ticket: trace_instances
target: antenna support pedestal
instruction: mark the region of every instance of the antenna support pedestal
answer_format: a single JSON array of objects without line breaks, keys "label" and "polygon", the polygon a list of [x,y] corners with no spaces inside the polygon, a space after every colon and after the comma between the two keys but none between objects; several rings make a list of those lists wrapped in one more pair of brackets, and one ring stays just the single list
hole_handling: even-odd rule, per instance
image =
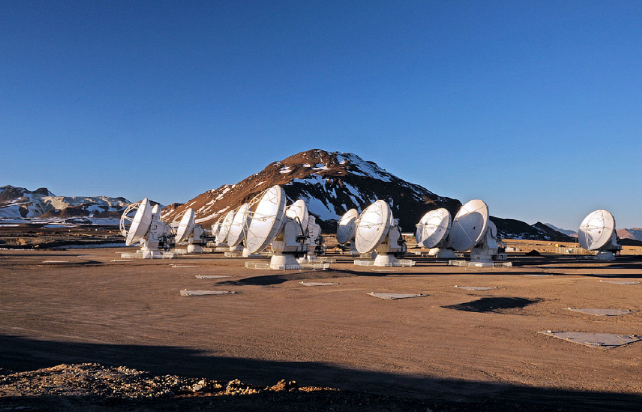
[{"label": "antenna support pedestal", "polygon": [[271,257],[270,264],[270,269],[279,270],[295,270],[302,269],[299,263],[298,263],[294,254],[287,253],[285,254],[277,252]]},{"label": "antenna support pedestal", "polygon": [[245,257],[260,257],[261,255],[257,253],[258,254],[251,254],[248,248],[246,247],[244,247],[242,252],[242,256]]},{"label": "antenna support pedestal", "polygon": [[383,267],[394,267],[401,266],[399,262],[393,254],[383,253],[377,253],[373,265]]},{"label": "antenna support pedestal", "polygon": [[470,263],[475,266],[494,266],[493,258],[497,256],[499,247],[494,232],[496,230],[494,224],[490,221],[489,227],[479,243],[471,249],[470,258],[471,256]]},{"label": "antenna support pedestal", "polygon": [[229,250],[233,252],[237,251],[239,252],[245,250],[243,245],[244,244],[240,243],[235,246],[229,246]]},{"label": "antenna support pedestal", "polygon": [[606,250],[599,250],[595,256],[595,260],[604,261],[614,261],[615,259],[615,255],[612,251]]},{"label": "antenna support pedestal", "polygon": [[457,257],[453,249],[447,248],[431,248],[429,251],[429,256],[433,256],[437,258],[452,259],[456,259]]},{"label": "antenna support pedestal", "polygon": [[196,244],[190,243],[187,247],[187,253],[203,253],[203,250],[201,245],[200,244]]}]

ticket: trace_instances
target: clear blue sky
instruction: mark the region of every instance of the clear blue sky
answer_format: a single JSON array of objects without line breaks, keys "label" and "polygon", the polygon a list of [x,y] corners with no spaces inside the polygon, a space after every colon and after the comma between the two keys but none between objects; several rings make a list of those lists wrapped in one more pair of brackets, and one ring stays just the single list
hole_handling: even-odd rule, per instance
[{"label": "clear blue sky", "polygon": [[313,148],[356,153],[404,179],[422,185],[436,193],[462,200],[485,199],[493,215],[535,223],[539,220],[575,230],[588,212],[601,208],[612,210],[620,228],[642,225],[642,1],[297,1],[39,1],[3,0],[0,7],[0,183],[33,189],[45,186],[58,195],[96,195],[123,196],[134,201],[146,196],[166,204],[186,201],[207,190],[238,181],[291,154]]}]

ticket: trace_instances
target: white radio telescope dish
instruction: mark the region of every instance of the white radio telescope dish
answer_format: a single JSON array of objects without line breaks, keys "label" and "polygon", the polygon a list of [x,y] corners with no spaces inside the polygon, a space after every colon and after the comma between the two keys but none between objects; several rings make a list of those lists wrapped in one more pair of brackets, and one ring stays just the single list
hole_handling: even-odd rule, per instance
[{"label": "white radio telescope dish", "polygon": [[227,242],[231,249],[237,248],[241,243],[244,240],[249,221],[249,209],[250,205],[249,203],[245,203],[238,208],[235,212],[233,220],[227,236]]},{"label": "white radio telescope dish", "polygon": [[225,243],[226,241],[234,219],[235,214],[235,210],[230,210],[225,216],[222,223],[217,236],[217,243]]},{"label": "white radio telescope dish", "polygon": [[140,204],[133,219],[132,223],[127,232],[126,241],[126,245],[128,246],[141,241],[149,229],[152,221],[152,207],[146,197]]},{"label": "white radio telescope dish", "polygon": [[296,201],[286,209],[286,216],[291,219],[297,221],[302,228],[304,233],[306,229],[307,231],[309,216],[309,214],[306,203],[303,200],[299,199]]},{"label": "white radio telescope dish", "polygon": [[298,258],[308,254],[308,243],[310,239],[309,232],[309,223],[310,219],[306,204],[303,200],[299,199],[286,208],[285,217],[282,227],[277,233],[272,242],[272,248],[274,252],[270,262],[270,267],[274,269],[300,269]]},{"label": "white radio telescope dish", "polygon": [[390,228],[392,214],[389,206],[384,200],[377,200],[365,209],[359,217],[357,222],[357,226],[355,234],[355,241],[358,252],[363,254],[371,252],[382,243]]},{"label": "white radio telescope dish", "polygon": [[468,202],[462,206],[453,221],[450,241],[453,248],[458,251],[465,251],[470,249],[478,243],[481,239],[486,230],[487,225],[489,218],[489,212],[486,203],[481,200],[476,199]]},{"label": "white radio telescope dish", "polygon": [[187,239],[192,233],[194,229],[195,223],[195,213],[192,208],[188,208],[184,214],[180,222],[178,227],[177,232],[175,239],[176,244],[180,243]]},{"label": "white radio telescope dish", "polygon": [[374,261],[374,266],[400,266],[400,262],[396,259],[395,254],[405,254],[405,244],[402,239],[398,221],[394,218],[389,204],[382,200],[377,200],[365,209],[358,218],[356,224],[355,242],[357,251],[362,254],[370,253],[375,250],[377,254]]},{"label": "white radio telescope dish", "polygon": [[336,239],[339,244],[343,244],[348,242],[352,240],[356,233],[356,222],[359,215],[358,211],[355,209],[350,209],[342,216],[338,223]]},{"label": "white radio telescope dish", "polygon": [[285,218],[286,200],[285,194],[282,187],[276,185],[264,191],[260,197],[253,214],[247,230],[246,241],[246,245],[249,253],[253,254],[261,251],[269,245],[282,227]]},{"label": "white radio telescope dish", "polygon": [[222,242],[219,242],[219,238],[218,235],[223,222],[223,217],[221,217],[212,225],[211,230],[211,236],[214,240],[214,242],[215,246],[219,246]]},{"label": "white radio telescope dish", "polygon": [[611,213],[606,210],[596,210],[587,215],[582,222],[579,228],[578,235],[578,240],[582,248],[592,251],[597,251],[596,259],[601,260],[614,260],[614,253],[622,249],[618,242],[615,219]]},{"label": "white radio telescope dish", "polygon": [[175,245],[188,240],[187,253],[203,253],[202,245],[205,241],[203,238],[204,230],[202,226],[195,224],[195,212],[192,208],[188,208],[185,212],[179,224],[175,239]]},{"label": "white radio telescope dish", "polygon": [[[153,207],[146,197],[142,202],[136,204],[132,207],[128,207],[121,216],[120,227],[126,239],[126,245],[130,246],[138,242],[141,242],[141,250],[136,253],[141,253],[143,258],[147,258],[162,257],[164,253],[160,251],[159,246],[169,248],[169,237],[171,233],[171,227],[160,220],[161,211],[158,204]],[[135,208],[135,214],[133,218],[128,217],[128,213],[132,213]],[[131,225],[127,228],[127,222],[131,219]]]},{"label": "white radio telescope dish", "polygon": [[505,260],[507,256],[499,251],[500,246],[506,247],[498,237],[498,233],[495,224],[490,220],[488,206],[481,200],[476,199],[470,201],[461,207],[453,221],[450,238],[450,243],[453,249],[462,252],[470,249],[470,259],[469,266],[495,266],[494,260]]},{"label": "white radio telescope dish", "polygon": [[218,233],[222,224],[222,219],[218,219],[214,224],[212,224],[211,230],[212,236],[214,236],[215,237]]},{"label": "white radio telescope dish", "polygon": [[444,208],[441,208],[427,212],[417,225],[416,236],[417,244],[418,244],[426,248],[433,248],[438,246],[446,239],[451,227],[451,216],[449,211]]}]

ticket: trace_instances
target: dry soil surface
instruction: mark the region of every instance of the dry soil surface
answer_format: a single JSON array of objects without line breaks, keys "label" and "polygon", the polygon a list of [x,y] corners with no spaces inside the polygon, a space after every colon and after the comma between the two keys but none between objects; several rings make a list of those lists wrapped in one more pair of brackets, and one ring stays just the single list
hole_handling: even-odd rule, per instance
[{"label": "dry soil surface", "polygon": [[[605,281],[642,281],[642,262],[632,255],[605,264],[581,257],[512,257],[513,268],[460,268],[429,258],[417,258],[413,268],[376,268],[355,266],[348,255],[331,255],[338,260],[329,270],[273,271],[246,269],[244,258],[225,258],[221,253],[194,255],[168,260],[122,260],[118,252],[132,249],[89,249],[60,251],[0,250],[0,410],[393,410],[474,411],[509,410],[642,410],[642,341],[612,349],[585,346],[541,334],[545,330],[610,333],[625,335],[642,335],[642,284],[625,285]],[[570,311],[568,307],[629,309],[636,312],[624,316],[600,317]],[[424,294],[428,296],[399,300],[384,300],[371,296],[370,292]],[[183,289],[237,292],[223,295],[180,296]],[[121,396],[123,392],[145,394],[140,378],[157,386],[150,396]],[[488,286],[496,289],[477,291],[454,286]],[[304,286],[305,281],[335,283],[327,286]]]}]

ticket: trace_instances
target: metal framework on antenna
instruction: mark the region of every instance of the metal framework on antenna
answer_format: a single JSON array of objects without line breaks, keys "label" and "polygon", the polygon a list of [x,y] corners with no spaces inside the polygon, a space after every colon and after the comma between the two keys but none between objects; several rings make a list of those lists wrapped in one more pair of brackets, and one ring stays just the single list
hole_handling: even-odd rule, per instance
[{"label": "metal framework on antenna", "polygon": [[129,228],[135,216],[129,216],[129,214],[136,211],[140,206],[142,202],[137,202],[131,204],[124,210],[120,220],[119,225],[120,232],[125,238]]}]

